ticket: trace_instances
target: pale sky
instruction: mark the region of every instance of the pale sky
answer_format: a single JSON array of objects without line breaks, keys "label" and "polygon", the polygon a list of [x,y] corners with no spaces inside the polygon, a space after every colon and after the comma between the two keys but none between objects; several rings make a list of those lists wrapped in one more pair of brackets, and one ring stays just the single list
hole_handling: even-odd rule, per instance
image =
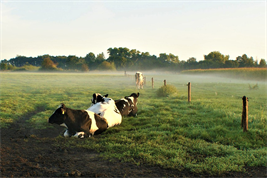
[{"label": "pale sky", "polygon": [[213,51],[219,51],[225,55],[230,55],[230,59],[235,60],[237,56],[245,54],[254,58],[254,60],[266,59],[266,0],[204,0],[173,0],[169,1],[157,0],[104,0],[95,1],[85,0],[70,1],[62,0],[1,0],[1,39],[0,60],[13,58],[19,55],[37,57],[37,56],[47,54],[55,56],[66,55],[75,55],[79,57],[85,57],[90,51],[96,55],[103,52],[108,58],[107,49],[117,47],[126,47],[130,49],[136,49],[142,52],[148,52],[152,55],[159,56],[160,53],[171,53],[178,56],[180,60],[187,60],[191,57],[195,57],[198,61],[204,60],[204,56]]}]

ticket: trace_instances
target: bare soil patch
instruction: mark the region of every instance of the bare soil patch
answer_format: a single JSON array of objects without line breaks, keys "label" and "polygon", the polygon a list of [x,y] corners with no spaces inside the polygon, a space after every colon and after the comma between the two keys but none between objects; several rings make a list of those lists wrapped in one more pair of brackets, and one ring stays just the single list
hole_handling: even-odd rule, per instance
[{"label": "bare soil patch", "polygon": [[[181,171],[170,169],[166,169],[158,166],[144,165],[137,165],[130,163],[121,162],[120,160],[107,160],[101,157],[97,151],[80,148],[70,148],[65,146],[65,139],[54,139],[62,130],[62,128],[56,127],[52,129],[38,130],[27,127],[26,116],[6,129],[1,129],[1,163],[0,167],[1,171],[0,177],[204,177],[210,177],[210,175],[204,174],[196,174],[189,171]],[[246,173],[234,172],[230,172],[220,175],[214,177],[267,177],[266,167],[246,167]],[[53,143],[58,142],[58,145]]]}]

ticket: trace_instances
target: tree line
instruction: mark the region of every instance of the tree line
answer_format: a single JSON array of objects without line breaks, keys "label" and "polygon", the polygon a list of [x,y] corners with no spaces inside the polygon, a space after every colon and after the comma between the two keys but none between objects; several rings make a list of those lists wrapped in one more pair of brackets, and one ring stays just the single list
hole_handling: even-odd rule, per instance
[{"label": "tree line", "polygon": [[101,53],[96,55],[92,52],[88,53],[85,57],[78,57],[74,55],[64,56],[51,56],[47,54],[41,56],[35,57],[17,56],[8,60],[2,60],[0,66],[0,70],[15,70],[24,66],[34,66],[39,67],[39,70],[76,70],[80,71],[99,70],[151,70],[156,69],[180,71],[180,70],[193,69],[225,68],[252,67],[266,67],[266,63],[265,59],[261,59],[260,61],[254,60],[253,57],[249,57],[245,54],[237,56],[235,60],[229,59],[229,55],[223,55],[218,51],[214,51],[204,56],[204,60],[198,61],[193,56],[185,61],[184,60],[180,61],[178,56],[172,54],[160,53],[158,57],[147,52],[141,52],[135,49],[129,49],[125,47],[121,47],[117,48],[116,47],[107,49],[108,54],[108,58],[105,58],[104,53]]}]

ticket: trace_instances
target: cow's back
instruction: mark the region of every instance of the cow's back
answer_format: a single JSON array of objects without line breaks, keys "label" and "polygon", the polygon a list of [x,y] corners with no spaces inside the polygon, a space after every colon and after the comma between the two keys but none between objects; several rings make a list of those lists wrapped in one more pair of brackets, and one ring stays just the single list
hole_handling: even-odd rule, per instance
[{"label": "cow's back", "polygon": [[121,124],[122,120],[122,117],[120,113],[115,104],[114,100],[110,101],[112,102],[106,103],[97,103],[92,106],[86,110],[91,111],[105,118],[108,124],[108,127],[114,127],[112,126]]}]

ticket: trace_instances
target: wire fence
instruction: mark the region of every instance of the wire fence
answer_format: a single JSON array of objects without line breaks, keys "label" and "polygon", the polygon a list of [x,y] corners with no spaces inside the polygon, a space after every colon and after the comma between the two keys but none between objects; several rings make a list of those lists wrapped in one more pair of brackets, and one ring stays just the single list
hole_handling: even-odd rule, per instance
[{"label": "wire fence", "polygon": [[[216,84],[212,83],[212,86],[206,87],[208,86],[203,87],[201,84],[197,83],[191,83],[191,91],[194,96],[194,92],[197,91],[197,92],[201,91],[204,93],[208,93],[216,99],[216,96],[223,96],[226,98],[232,98],[237,99],[241,101],[243,96],[245,96],[245,94],[236,94],[236,90],[235,92],[230,92],[226,90],[222,91],[224,90],[215,87],[220,87],[219,84]],[[148,80],[146,77],[145,81],[146,79],[145,83],[147,87],[151,86],[154,89],[156,89],[156,86],[168,85],[168,80],[164,79],[160,79],[153,77],[152,78]],[[254,90],[257,90],[258,88],[253,89],[253,86],[252,88],[249,84],[247,93],[248,95],[248,100],[253,102],[256,104],[263,105],[264,102],[258,102],[258,101],[259,98],[250,97],[248,93]],[[175,83],[174,85],[179,88],[184,88],[184,91],[188,90],[187,89],[188,83]],[[175,82],[171,82],[171,84],[173,83]],[[265,104],[267,102],[266,100]]]},{"label": "wire fence", "polygon": [[[244,132],[248,130],[248,120],[247,122],[248,116],[248,102],[253,103],[253,105],[259,105],[257,106],[260,110],[260,108],[266,108],[267,102],[266,98],[262,98],[258,97],[251,97],[249,96],[250,92],[255,91],[258,89],[258,85],[254,88],[249,85],[247,89],[247,92],[248,96],[242,95],[244,94],[239,94],[238,88],[235,92],[234,87],[230,87],[228,88],[224,86],[228,84],[216,83],[210,83],[206,86],[202,86],[206,84],[205,83],[201,84],[202,83],[190,83],[192,82],[184,83],[178,83],[173,81],[175,80],[173,80],[169,83],[174,85],[180,89],[184,92],[188,92],[188,102],[194,101],[199,94],[200,93],[202,93],[210,99],[214,99],[214,102],[218,102],[225,103],[225,99],[230,99],[228,98],[235,99],[230,102],[234,102],[236,106],[239,105],[241,106],[237,108],[242,108],[242,117],[241,124]],[[156,89],[155,84],[158,86],[166,85],[168,84],[168,80],[164,79],[160,79],[152,77],[150,81],[148,81],[146,77],[146,87],[152,87],[152,89]],[[247,100],[246,104],[245,105],[244,100]],[[203,96],[199,98],[203,99]],[[191,97],[191,92],[192,94],[193,97]],[[243,87],[243,91],[245,91],[244,89]]]}]

